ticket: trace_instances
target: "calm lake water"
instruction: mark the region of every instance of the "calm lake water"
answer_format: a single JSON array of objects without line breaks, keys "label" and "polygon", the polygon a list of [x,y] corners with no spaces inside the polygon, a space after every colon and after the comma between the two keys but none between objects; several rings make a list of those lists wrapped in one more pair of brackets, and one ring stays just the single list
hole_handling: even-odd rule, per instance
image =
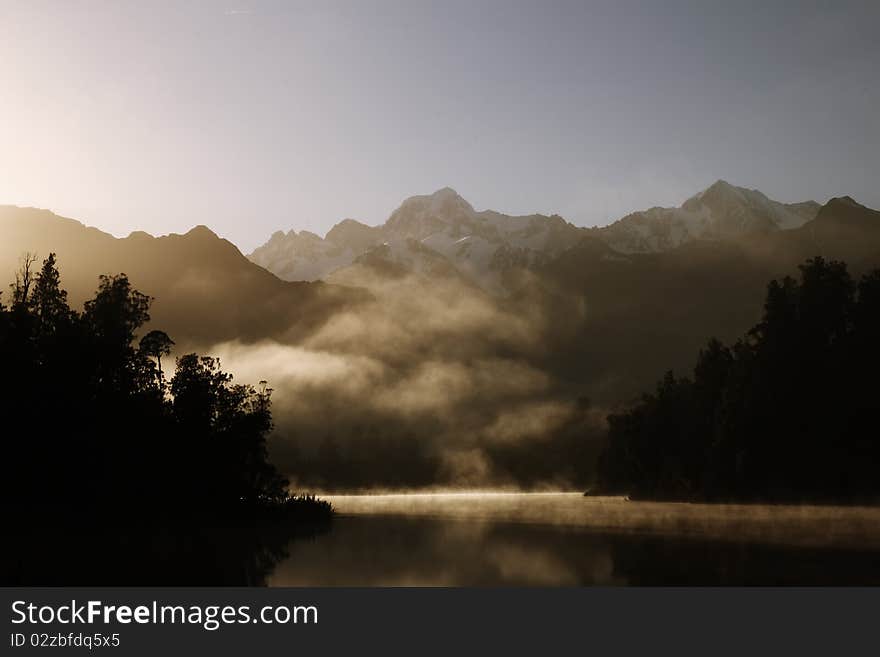
[{"label": "calm lake water", "polygon": [[335,586],[664,585],[755,585],[880,585],[880,507],[709,505],[632,502],[617,498],[585,498],[580,493],[482,494],[434,494],[329,496],[339,514],[327,533],[291,541],[287,554],[268,577],[269,586]]}]

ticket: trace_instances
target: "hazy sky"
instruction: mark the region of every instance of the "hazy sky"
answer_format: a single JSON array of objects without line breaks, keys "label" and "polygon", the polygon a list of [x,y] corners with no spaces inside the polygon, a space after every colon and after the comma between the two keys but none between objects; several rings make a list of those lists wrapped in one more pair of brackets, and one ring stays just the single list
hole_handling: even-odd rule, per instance
[{"label": "hazy sky", "polygon": [[676,205],[717,178],[761,190],[780,201],[847,195],[880,208],[880,2],[620,2],[409,1],[391,2],[104,2],[0,0],[0,202],[46,207],[122,236],[137,228],[157,234],[183,231],[202,222],[249,251],[277,229],[306,228],[322,234],[344,216],[379,224],[405,197],[452,185],[475,206],[513,213],[557,212],[579,225],[603,224],[633,210],[656,205]]}]

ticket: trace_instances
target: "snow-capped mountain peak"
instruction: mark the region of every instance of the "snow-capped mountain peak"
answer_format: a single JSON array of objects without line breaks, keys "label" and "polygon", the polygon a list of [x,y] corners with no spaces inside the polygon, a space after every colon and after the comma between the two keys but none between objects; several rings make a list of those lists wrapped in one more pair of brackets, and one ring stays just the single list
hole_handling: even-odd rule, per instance
[{"label": "snow-capped mountain peak", "polygon": [[688,199],[678,208],[653,208],[631,214],[600,230],[601,237],[614,249],[623,253],[656,252],[670,249],[693,240],[731,239],[746,234],[795,229],[814,218],[820,206],[812,201],[800,203],[784,204],[769,198],[758,190],[735,186],[723,180],[719,180]]},{"label": "snow-capped mountain peak", "polygon": [[398,237],[406,237],[420,240],[430,235],[446,229],[470,223],[476,214],[472,206],[451,188],[445,187],[429,195],[414,196],[405,200],[398,209],[394,211],[384,226],[386,232]]}]

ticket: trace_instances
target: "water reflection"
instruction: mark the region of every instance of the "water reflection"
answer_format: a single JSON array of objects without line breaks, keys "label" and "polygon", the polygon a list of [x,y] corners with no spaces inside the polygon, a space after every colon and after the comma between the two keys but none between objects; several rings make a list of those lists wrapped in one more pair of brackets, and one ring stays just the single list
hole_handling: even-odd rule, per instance
[{"label": "water reflection", "polygon": [[393,586],[614,585],[809,585],[880,584],[880,562],[877,558],[880,510],[825,507],[762,507],[642,504],[613,500],[590,500],[578,495],[475,496],[424,496],[338,497],[333,500],[342,513],[328,534],[290,544],[289,557],[280,563],[268,580],[269,585]]},{"label": "water reflection", "polygon": [[721,506],[639,503],[613,499],[595,499],[574,495],[448,495],[333,497],[340,514],[327,527],[118,528],[96,531],[90,528],[33,528],[7,532],[0,544],[0,583],[7,585],[131,585],[422,586],[747,585],[880,585],[880,508]]},{"label": "water reflection", "polygon": [[23,527],[8,533],[0,544],[0,584],[9,586],[264,586],[275,567],[289,556],[289,546],[302,538],[315,537],[329,528],[326,524],[294,528],[233,526],[196,527],[190,526],[87,528],[78,527],[56,528]]},{"label": "water reflection", "polygon": [[323,537],[290,545],[290,557],[282,562],[270,577],[269,584],[273,586],[325,585],[336,586],[489,586],[501,584],[543,585],[578,585],[584,583],[616,583],[610,552],[603,543],[572,541],[568,532],[550,527],[530,527],[434,518],[366,517],[351,516],[334,519],[332,531]]}]

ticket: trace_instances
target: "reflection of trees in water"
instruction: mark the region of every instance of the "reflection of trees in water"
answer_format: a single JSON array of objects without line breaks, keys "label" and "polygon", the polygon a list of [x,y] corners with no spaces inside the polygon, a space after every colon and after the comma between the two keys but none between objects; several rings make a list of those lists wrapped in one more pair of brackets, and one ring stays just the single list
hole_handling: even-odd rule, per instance
[{"label": "reflection of trees in water", "polygon": [[875,552],[869,550],[757,544],[753,543],[646,536],[617,536],[610,540],[615,575],[630,585],[639,586],[774,586],[843,586],[880,584],[880,567]]},{"label": "reflection of trees in water", "polygon": [[269,580],[270,585],[281,586],[315,585],[350,586],[501,586],[507,585],[566,586],[622,583],[615,579],[608,547],[603,540],[579,540],[577,535],[556,527],[418,517],[336,517],[331,531],[311,541],[295,542],[290,545],[290,558],[280,563]]},{"label": "reflection of trees in water", "polygon": [[0,548],[0,582],[4,585],[83,585],[262,586],[278,564],[289,556],[289,546],[298,539],[307,539],[326,531],[329,524],[301,525],[295,528],[279,525],[264,527],[226,527],[124,528],[99,531],[78,530],[74,531],[26,530],[9,537]]},{"label": "reflection of trees in water", "polygon": [[10,535],[0,547],[0,583],[7,585],[217,585],[250,586],[273,585],[438,586],[742,585],[880,585],[880,565],[874,552],[857,548],[792,546],[691,537],[680,538],[626,533],[600,533],[563,527],[426,518],[372,516],[336,518],[331,525],[313,525],[292,530],[288,527],[140,528],[98,532],[37,530]]},{"label": "reflection of trees in water", "polygon": [[618,532],[604,533],[562,526],[420,517],[358,516],[336,518],[331,531],[311,541],[292,542],[289,557],[281,562],[268,579],[270,586],[322,585],[347,586],[523,586],[662,585],[870,585],[880,583],[880,565],[875,552],[857,545],[816,547],[723,540],[703,536],[677,537]]}]

